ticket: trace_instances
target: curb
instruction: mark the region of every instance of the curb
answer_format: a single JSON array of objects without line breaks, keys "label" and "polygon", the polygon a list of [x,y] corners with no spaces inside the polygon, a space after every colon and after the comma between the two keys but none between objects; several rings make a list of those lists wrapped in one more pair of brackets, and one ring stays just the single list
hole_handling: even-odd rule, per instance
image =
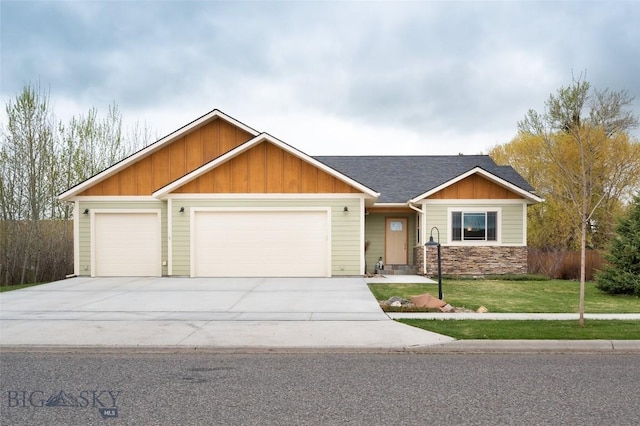
[{"label": "curb", "polygon": [[[392,319],[418,319],[441,320],[573,320],[577,321],[580,315],[576,313],[551,313],[547,314],[535,313],[453,313],[431,312],[386,312],[387,316]],[[640,320],[640,313],[630,313],[628,314],[584,314],[585,320]]]},{"label": "curb", "polygon": [[640,340],[458,340],[454,342],[413,349],[417,351],[427,353],[549,353],[605,353],[628,354],[640,354]]},{"label": "curb", "polygon": [[137,353],[178,353],[247,354],[361,354],[365,353],[392,354],[536,354],[544,353],[553,354],[640,354],[640,340],[459,340],[451,342],[428,345],[421,345],[405,347],[278,347],[271,348],[242,346],[235,347],[196,346],[192,347],[168,346],[76,346],[54,345],[0,345],[0,353],[20,353],[24,352],[41,353]]}]

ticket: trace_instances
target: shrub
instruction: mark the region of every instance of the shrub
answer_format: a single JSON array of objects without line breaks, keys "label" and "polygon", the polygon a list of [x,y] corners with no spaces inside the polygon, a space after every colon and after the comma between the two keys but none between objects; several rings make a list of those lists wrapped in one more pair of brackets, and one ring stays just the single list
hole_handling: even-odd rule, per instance
[{"label": "shrub", "polygon": [[616,234],[611,244],[609,251],[605,257],[610,263],[596,277],[596,287],[602,291],[612,294],[627,294],[640,296],[640,196],[635,196],[629,208],[629,214],[618,222],[615,230]]}]

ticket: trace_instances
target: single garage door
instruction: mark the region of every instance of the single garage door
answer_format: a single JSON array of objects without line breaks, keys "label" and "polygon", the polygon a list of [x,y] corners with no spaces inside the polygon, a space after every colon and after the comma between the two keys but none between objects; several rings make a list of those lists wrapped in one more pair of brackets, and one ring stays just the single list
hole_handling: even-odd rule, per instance
[{"label": "single garage door", "polygon": [[328,211],[195,211],[192,231],[193,239],[193,266],[192,275],[200,277],[225,276],[255,277],[260,276],[321,277],[329,276],[329,219]]},{"label": "single garage door", "polygon": [[161,276],[161,247],[159,214],[155,212],[149,213],[110,213],[96,212],[94,216],[94,230],[93,234],[94,248],[92,263],[94,267],[92,276]]}]

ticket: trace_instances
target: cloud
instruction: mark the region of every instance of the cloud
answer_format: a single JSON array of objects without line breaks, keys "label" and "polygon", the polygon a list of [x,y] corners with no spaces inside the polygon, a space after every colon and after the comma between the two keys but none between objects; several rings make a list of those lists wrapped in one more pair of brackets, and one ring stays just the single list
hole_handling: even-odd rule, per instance
[{"label": "cloud", "polygon": [[[18,93],[26,82],[38,80],[51,87],[51,96],[67,115],[85,112],[93,106],[103,109],[111,102],[117,102],[127,121],[148,121],[162,136],[216,107],[243,121],[293,144],[310,144],[311,154],[374,153],[476,153],[508,140],[516,133],[516,125],[530,107],[541,111],[549,94],[571,81],[571,73],[587,70],[587,77],[596,88],[627,89],[631,95],[640,96],[639,4],[631,2],[586,3],[568,2],[274,2],[1,2],[2,60],[1,92],[4,100]],[[640,115],[640,100],[634,107]]]}]

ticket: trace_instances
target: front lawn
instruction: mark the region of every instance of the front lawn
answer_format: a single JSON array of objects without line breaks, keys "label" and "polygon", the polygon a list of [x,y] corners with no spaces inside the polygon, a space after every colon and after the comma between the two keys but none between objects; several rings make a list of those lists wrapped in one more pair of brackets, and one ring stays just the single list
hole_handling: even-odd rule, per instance
[{"label": "front lawn", "polygon": [[509,320],[441,320],[401,319],[397,321],[413,326],[458,339],[525,340],[640,340],[640,321],[628,320],[585,320],[585,327],[579,327],[577,320],[560,321],[540,320],[515,321]]},{"label": "front lawn", "polygon": [[[563,280],[545,280],[541,281],[531,280],[522,281],[502,280],[475,280],[445,279],[443,283],[444,300],[454,307],[474,310],[483,305],[491,312],[502,313],[578,313],[580,282]],[[594,283],[588,282],[585,289],[585,313],[640,313],[640,298],[636,296],[610,295],[597,290]],[[437,298],[438,292],[437,284],[369,284],[370,288],[377,300],[386,300],[395,295],[409,300],[412,295],[429,293]]]},{"label": "front lawn", "polygon": [[0,286],[0,292],[1,292],[16,290],[39,285],[43,283],[36,283],[34,284],[23,284],[4,286]]}]

